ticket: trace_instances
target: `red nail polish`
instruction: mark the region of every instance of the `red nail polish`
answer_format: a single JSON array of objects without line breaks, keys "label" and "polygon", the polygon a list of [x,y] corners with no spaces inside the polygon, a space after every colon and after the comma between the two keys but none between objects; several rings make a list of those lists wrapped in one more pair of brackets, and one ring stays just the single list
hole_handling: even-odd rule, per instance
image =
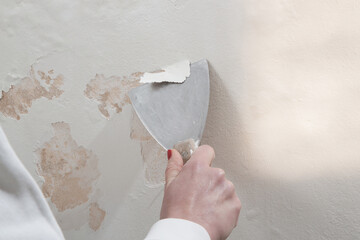
[{"label": "red nail polish", "polygon": [[172,155],[172,152],[170,148],[167,152],[168,161],[171,157]]}]

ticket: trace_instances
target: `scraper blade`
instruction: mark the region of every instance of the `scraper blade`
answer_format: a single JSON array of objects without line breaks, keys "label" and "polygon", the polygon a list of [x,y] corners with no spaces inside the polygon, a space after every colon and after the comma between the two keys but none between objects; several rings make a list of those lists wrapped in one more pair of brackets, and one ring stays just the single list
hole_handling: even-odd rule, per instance
[{"label": "scraper blade", "polygon": [[160,145],[167,150],[173,148],[175,144],[192,138],[196,144],[199,144],[204,130],[208,111],[210,88],[208,61],[204,59],[190,65],[190,76],[182,83],[149,83],[133,89],[129,93],[132,104],[138,116],[147,130]]}]

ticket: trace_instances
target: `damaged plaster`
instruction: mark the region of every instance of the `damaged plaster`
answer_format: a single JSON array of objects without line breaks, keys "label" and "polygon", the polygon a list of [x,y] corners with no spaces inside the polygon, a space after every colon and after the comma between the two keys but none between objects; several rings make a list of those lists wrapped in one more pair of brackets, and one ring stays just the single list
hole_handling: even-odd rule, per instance
[{"label": "damaged plaster", "polygon": [[89,227],[95,231],[99,229],[105,217],[106,213],[103,209],[100,208],[98,203],[95,202],[90,204],[89,215]]},{"label": "damaged plaster", "polygon": [[72,137],[69,124],[64,122],[51,123],[55,135],[34,152],[38,155],[37,167],[39,176],[43,178],[43,183],[41,187],[44,196],[51,201],[51,206],[60,225],[63,230],[78,229],[82,226],[87,223],[93,231],[97,231],[100,227],[107,213],[93,200],[97,200],[96,192],[98,191],[96,184],[100,176],[98,168],[98,158],[93,152],[78,144]]},{"label": "damaged plaster", "polygon": [[90,150],[78,145],[76,141],[72,138],[69,124],[62,122],[52,123],[54,135],[51,139],[45,142],[36,152],[39,156],[39,160],[37,164],[39,174],[44,180],[42,187],[43,194],[46,198],[50,198],[51,201],[56,207],[59,212],[74,208],[88,201],[90,195],[94,189],[94,184],[101,175],[97,167],[98,161],[97,156]]},{"label": "damaged plaster", "polygon": [[28,113],[34,101],[41,98],[46,98],[50,100],[54,98],[58,98],[64,91],[60,88],[63,84],[64,78],[62,74],[54,74],[54,70],[52,69],[45,72],[40,70],[35,72],[34,68],[32,65],[30,70],[29,75],[23,78],[16,85],[11,85],[10,89],[6,92],[2,91],[2,95],[0,99],[0,111],[4,116],[20,120],[20,115]]},{"label": "damaged plaster", "polygon": [[143,125],[133,109],[132,114],[131,127],[130,138],[134,140],[139,141],[141,149],[141,153],[144,165],[144,172],[145,182],[147,186],[151,187],[155,187],[160,185],[164,183],[165,175],[164,175],[167,164],[167,159],[166,152],[162,146],[152,137]]},{"label": "damaged plaster", "polygon": [[130,100],[127,94],[128,91],[134,87],[139,86],[140,77],[144,74],[140,72],[136,72],[127,77],[111,76],[106,78],[103,74],[96,74],[95,78],[91,79],[89,83],[87,84],[85,89],[84,94],[87,98],[95,100],[98,104],[98,108],[101,113],[105,118],[109,119],[112,111],[119,113],[122,111],[123,106],[130,103]]},{"label": "damaged plaster", "polygon": [[102,74],[96,74],[94,78],[90,80],[85,89],[84,94],[88,99],[95,100],[98,104],[98,109],[106,119],[110,118],[112,112],[120,113],[125,105],[130,104],[130,99],[127,94],[132,88],[140,86],[142,84],[155,82],[157,83],[164,82],[183,83],[190,74],[190,61],[185,60],[165,67],[160,70],[156,70],[151,72],[137,72],[133,73],[128,76],[114,76],[106,77]]}]

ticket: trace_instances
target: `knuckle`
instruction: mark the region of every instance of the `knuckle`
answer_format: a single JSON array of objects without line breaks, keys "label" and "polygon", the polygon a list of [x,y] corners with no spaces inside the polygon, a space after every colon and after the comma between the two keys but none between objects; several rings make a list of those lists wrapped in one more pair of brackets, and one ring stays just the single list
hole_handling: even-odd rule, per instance
[{"label": "knuckle", "polygon": [[234,223],[234,227],[232,228],[236,228],[238,224],[238,217],[237,215],[236,221]]},{"label": "knuckle", "polygon": [[215,175],[218,180],[225,180],[225,171],[223,169],[217,168],[215,171]]},{"label": "knuckle", "polygon": [[231,195],[234,194],[235,194],[235,187],[233,183],[231,181],[227,180],[227,182],[226,187],[229,192]]},{"label": "knuckle", "polygon": [[236,211],[239,213],[242,207],[242,205],[240,199],[236,197],[236,201],[235,206]]},{"label": "knuckle", "polygon": [[215,156],[215,152],[213,148],[211,146],[207,145],[203,145],[201,146],[202,150],[203,150],[207,152],[212,156]]},{"label": "knuckle", "polygon": [[238,223],[238,219],[240,214],[240,211],[242,206],[239,198],[236,196],[234,207],[234,209],[236,216],[236,220],[234,224],[234,228],[236,227]]}]

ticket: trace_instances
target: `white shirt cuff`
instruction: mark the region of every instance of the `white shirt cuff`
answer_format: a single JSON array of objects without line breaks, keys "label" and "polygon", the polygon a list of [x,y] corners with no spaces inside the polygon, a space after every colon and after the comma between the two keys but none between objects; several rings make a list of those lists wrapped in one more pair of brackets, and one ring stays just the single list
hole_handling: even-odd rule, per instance
[{"label": "white shirt cuff", "polygon": [[211,240],[209,235],[205,228],[198,224],[187,220],[182,219],[170,218],[160,220],[153,225],[148,234],[145,240]]}]

